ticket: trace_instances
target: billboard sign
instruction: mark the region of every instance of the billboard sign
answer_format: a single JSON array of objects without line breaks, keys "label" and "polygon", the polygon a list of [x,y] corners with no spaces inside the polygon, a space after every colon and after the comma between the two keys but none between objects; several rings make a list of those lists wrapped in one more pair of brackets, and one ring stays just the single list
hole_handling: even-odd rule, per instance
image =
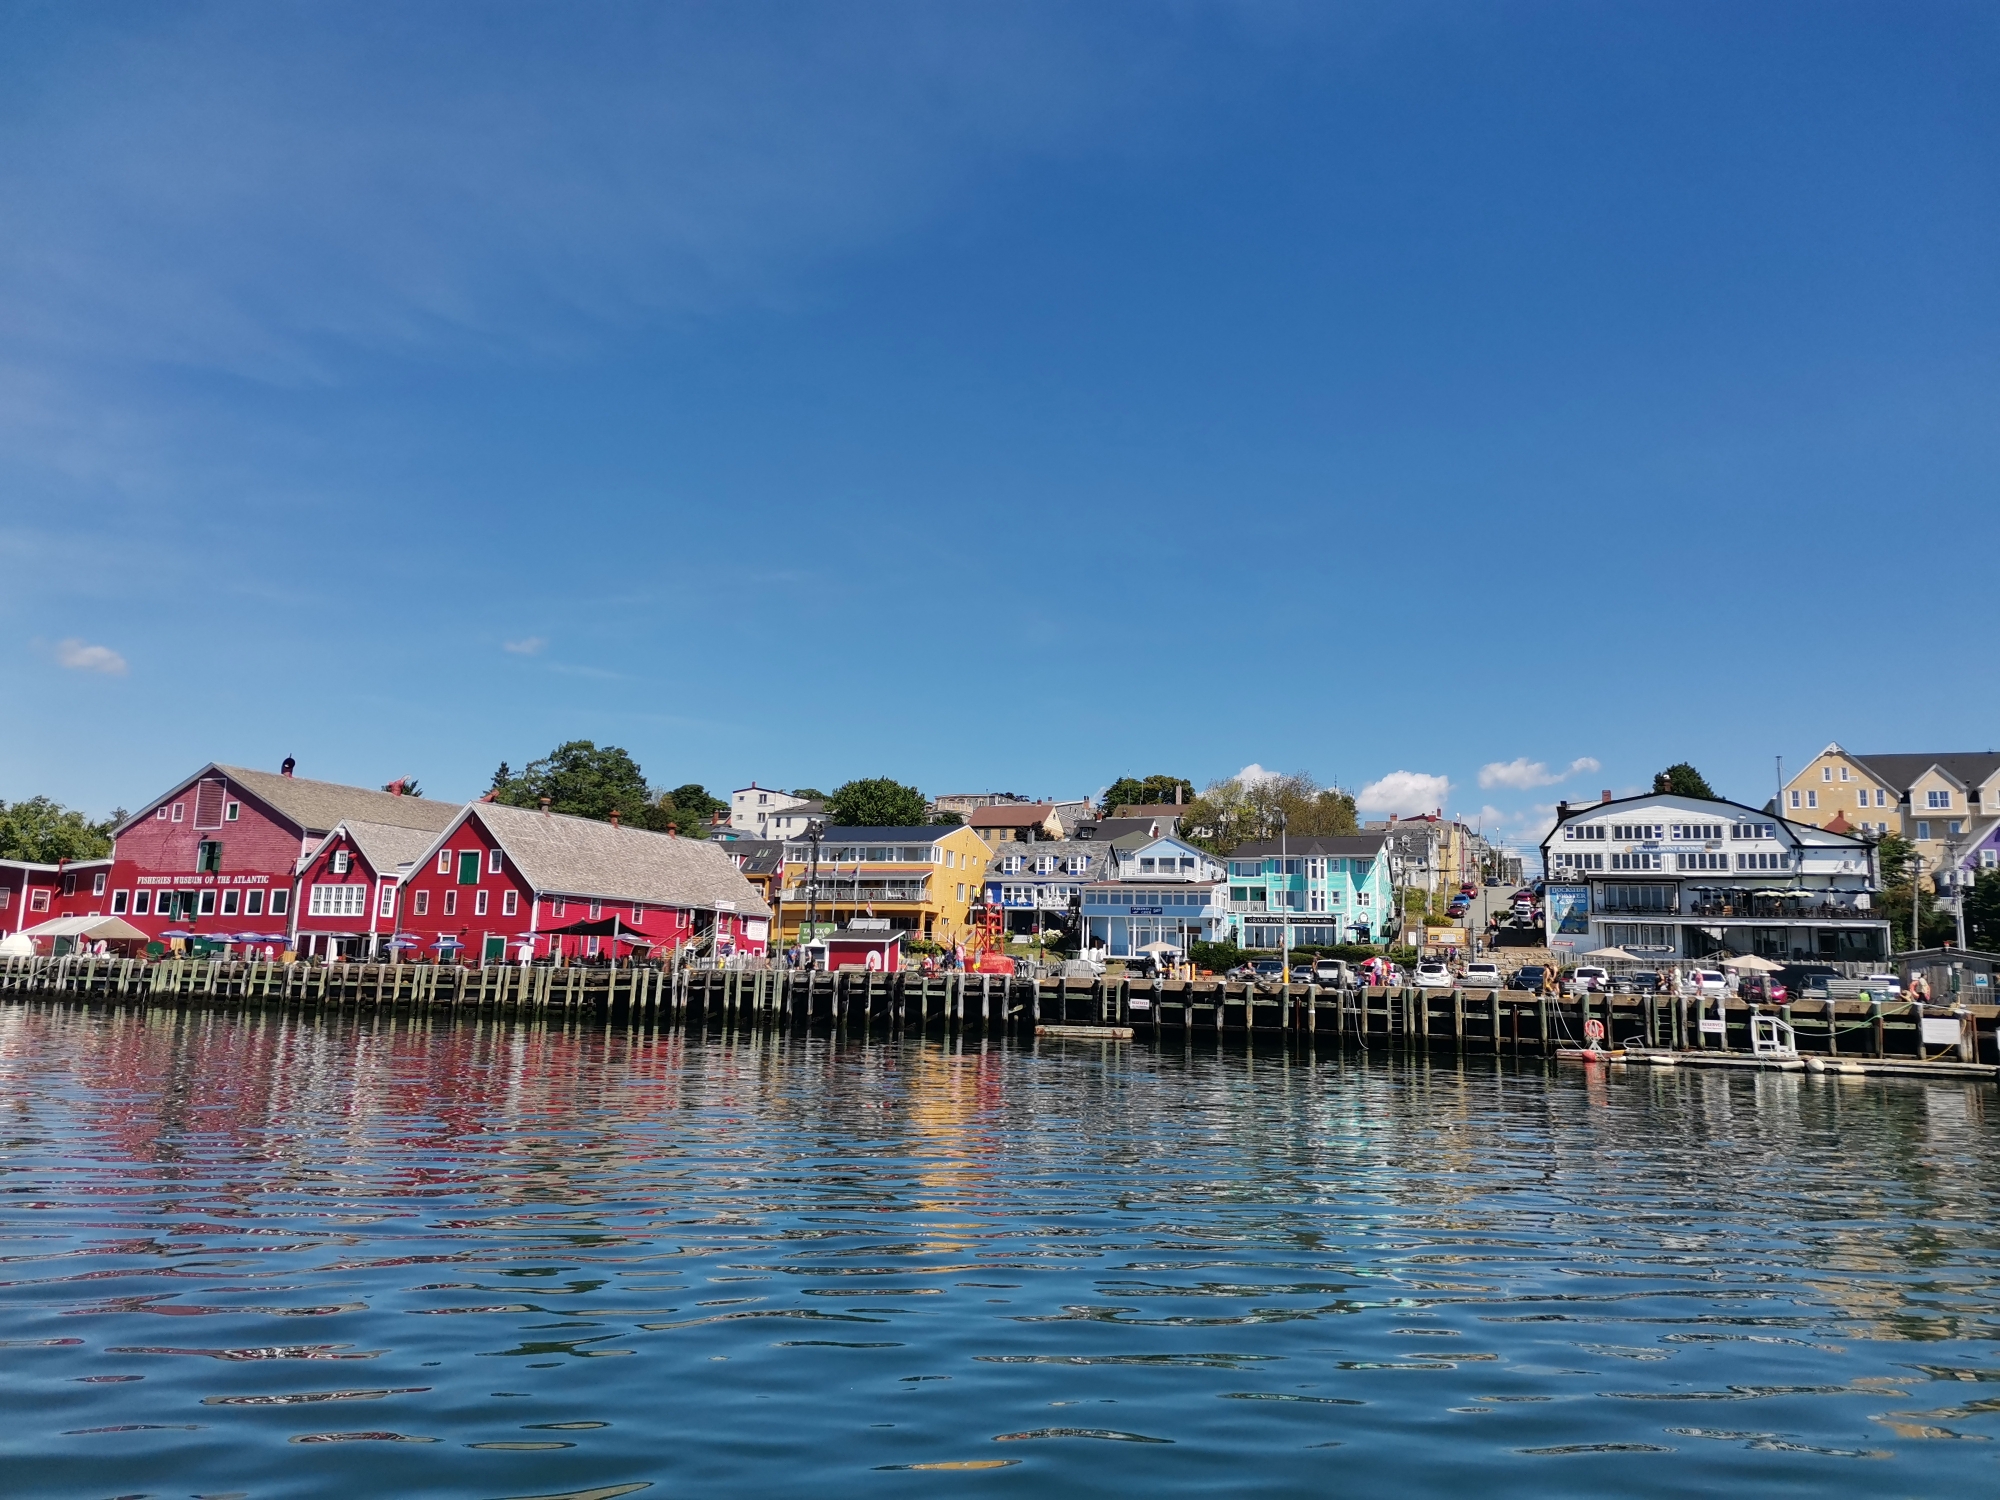
[{"label": "billboard sign", "polygon": [[1552,886],[1547,891],[1552,933],[1570,936],[1588,935],[1590,910],[1590,890],[1588,886]]}]

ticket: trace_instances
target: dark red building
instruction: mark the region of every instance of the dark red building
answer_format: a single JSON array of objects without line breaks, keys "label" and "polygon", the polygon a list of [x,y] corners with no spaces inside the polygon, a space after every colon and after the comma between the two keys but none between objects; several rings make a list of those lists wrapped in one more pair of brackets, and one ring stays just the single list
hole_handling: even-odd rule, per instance
[{"label": "dark red building", "polygon": [[582,958],[639,951],[663,954],[695,942],[724,953],[764,953],[771,911],[719,844],[571,816],[475,802],[464,807],[419,857],[402,884],[398,928],[415,939],[419,952],[456,953],[466,962],[491,962],[523,956]]},{"label": "dark red building", "polygon": [[111,859],[95,859],[47,864],[16,860],[0,860],[0,939],[60,917],[108,914]]},{"label": "dark red building", "polygon": [[[155,939],[171,929],[224,940],[255,940],[282,949],[294,946],[301,867],[333,830],[347,820],[434,835],[456,816],[458,805],[275,773],[211,764],[146,804],[116,832],[102,911],[123,917]],[[363,904],[370,911],[379,909],[380,886],[387,878],[374,871]],[[366,936],[367,924],[349,920],[340,930]]]}]

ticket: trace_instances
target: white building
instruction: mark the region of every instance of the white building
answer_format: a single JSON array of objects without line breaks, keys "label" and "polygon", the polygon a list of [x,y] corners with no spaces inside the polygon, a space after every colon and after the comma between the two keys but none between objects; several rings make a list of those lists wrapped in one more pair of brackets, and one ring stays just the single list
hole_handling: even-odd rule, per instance
[{"label": "white building", "polygon": [[1082,890],[1082,907],[1088,946],[1105,948],[1111,957],[1128,957],[1159,941],[1187,953],[1193,941],[1219,941],[1228,935],[1228,890],[1224,865],[1208,852],[1176,838],[1155,838],[1137,832],[1111,842],[1115,865],[1108,861],[1103,878],[1090,881]]},{"label": "white building", "polygon": [[1557,824],[1541,845],[1547,882],[1546,919],[1549,946],[1572,956],[1612,945],[1661,962],[1753,953],[1772,960],[1880,962],[1889,954],[1888,925],[1874,908],[1877,892],[1873,846],[1860,838],[1787,821],[1745,805],[1665,794],[1650,794],[1577,807],[1561,806]]},{"label": "white building", "polygon": [[730,793],[730,827],[756,838],[784,838],[792,832],[791,820],[784,820],[785,826],[774,828],[771,823],[772,817],[789,809],[801,807],[807,800],[782,791],[760,787],[754,781],[747,787],[735,790]]}]

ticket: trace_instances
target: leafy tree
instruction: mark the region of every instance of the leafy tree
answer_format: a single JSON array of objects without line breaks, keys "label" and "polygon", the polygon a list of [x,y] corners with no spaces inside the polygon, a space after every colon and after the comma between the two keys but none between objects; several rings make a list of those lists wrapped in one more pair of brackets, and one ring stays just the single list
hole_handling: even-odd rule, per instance
[{"label": "leafy tree", "polygon": [[655,802],[655,811],[663,826],[672,826],[681,836],[706,837],[716,813],[728,811],[728,803],[713,796],[702,785],[689,783],[663,794]]},{"label": "leafy tree", "polygon": [[1269,777],[1247,785],[1233,778],[1215,781],[1189,806],[1184,825],[1191,840],[1215,853],[1224,855],[1243,842],[1276,838],[1281,824],[1290,837],[1340,836],[1354,833],[1358,827],[1353,797],[1337,788],[1323,788],[1306,772]]},{"label": "leafy tree", "polygon": [[917,788],[898,783],[888,778],[850,780],[836,788],[826,800],[828,818],[831,825],[851,827],[919,826],[929,822],[926,800]]},{"label": "leafy tree", "polygon": [[[1956,917],[1937,908],[1935,894],[1927,877],[1913,880],[1912,846],[1896,833],[1886,833],[1876,847],[1882,890],[1877,903],[1880,915],[1889,922],[1892,951],[1907,951],[1914,946],[1935,947],[1956,939]],[[1912,943],[1912,899],[1919,903],[1920,943]]]},{"label": "leafy tree", "polygon": [[625,749],[609,746],[600,748],[587,739],[563,743],[545,757],[530,763],[519,777],[511,777],[493,791],[495,802],[534,809],[543,797],[549,798],[552,811],[606,821],[615,810],[627,824],[661,831],[669,825],[637,764]]},{"label": "leafy tree", "polygon": [[120,808],[102,823],[93,823],[82,812],[68,809],[43,795],[8,805],[0,801],[0,857],[42,863],[105,857],[111,852],[112,833],[129,815]]},{"label": "leafy tree", "polygon": [[792,789],[790,795],[808,800],[824,802],[827,794],[817,788],[804,787]]},{"label": "leafy tree", "polygon": [[1142,778],[1121,777],[1106,790],[1100,810],[1104,816],[1110,816],[1117,806],[1174,803],[1178,792],[1181,801],[1193,802],[1195,795],[1192,782],[1184,778],[1165,775],[1153,775]]},{"label": "leafy tree", "polygon": [[1964,896],[1968,941],[1971,945],[1989,952],[2000,951],[2000,868],[1979,871],[1972,888]]},{"label": "leafy tree", "polygon": [[1686,762],[1679,762],[1654,775],[1653,793],[1664,793],[1718,801],[1717,795],[1694,766]]},{"label": "leafy tree", "polygon": [[508,762],[503,760],[497,768],[492,778],[489,790],[496,793],[502,789],[511,779],[511,770]]}]

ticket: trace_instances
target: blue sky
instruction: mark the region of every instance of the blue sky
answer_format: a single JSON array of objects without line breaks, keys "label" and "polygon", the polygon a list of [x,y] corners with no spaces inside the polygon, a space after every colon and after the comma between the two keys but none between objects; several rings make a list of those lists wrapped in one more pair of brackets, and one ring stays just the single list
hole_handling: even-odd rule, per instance
[{"label": "blue sky", "polygon": [[443,5],[8,6],[0,22],[0,612],[15,649],[0,654],[0,798],[43,792],[100,812],[216,758],[377,785],[405,772],[454,797],[574,736],[628,746],[656,783],[801,785],[886,773],[926,788],[1081,796],[1126,773],[1304,769],[1407,811],[1437,801],[1519,838],[1558,796],[1630,789],[1682,758],[1746,801],[1830,739],[1860,750],[1983,749],[2000,740],[1992,593],[1977,569],[2000,539],[2000,13],[1966,5]]}]

